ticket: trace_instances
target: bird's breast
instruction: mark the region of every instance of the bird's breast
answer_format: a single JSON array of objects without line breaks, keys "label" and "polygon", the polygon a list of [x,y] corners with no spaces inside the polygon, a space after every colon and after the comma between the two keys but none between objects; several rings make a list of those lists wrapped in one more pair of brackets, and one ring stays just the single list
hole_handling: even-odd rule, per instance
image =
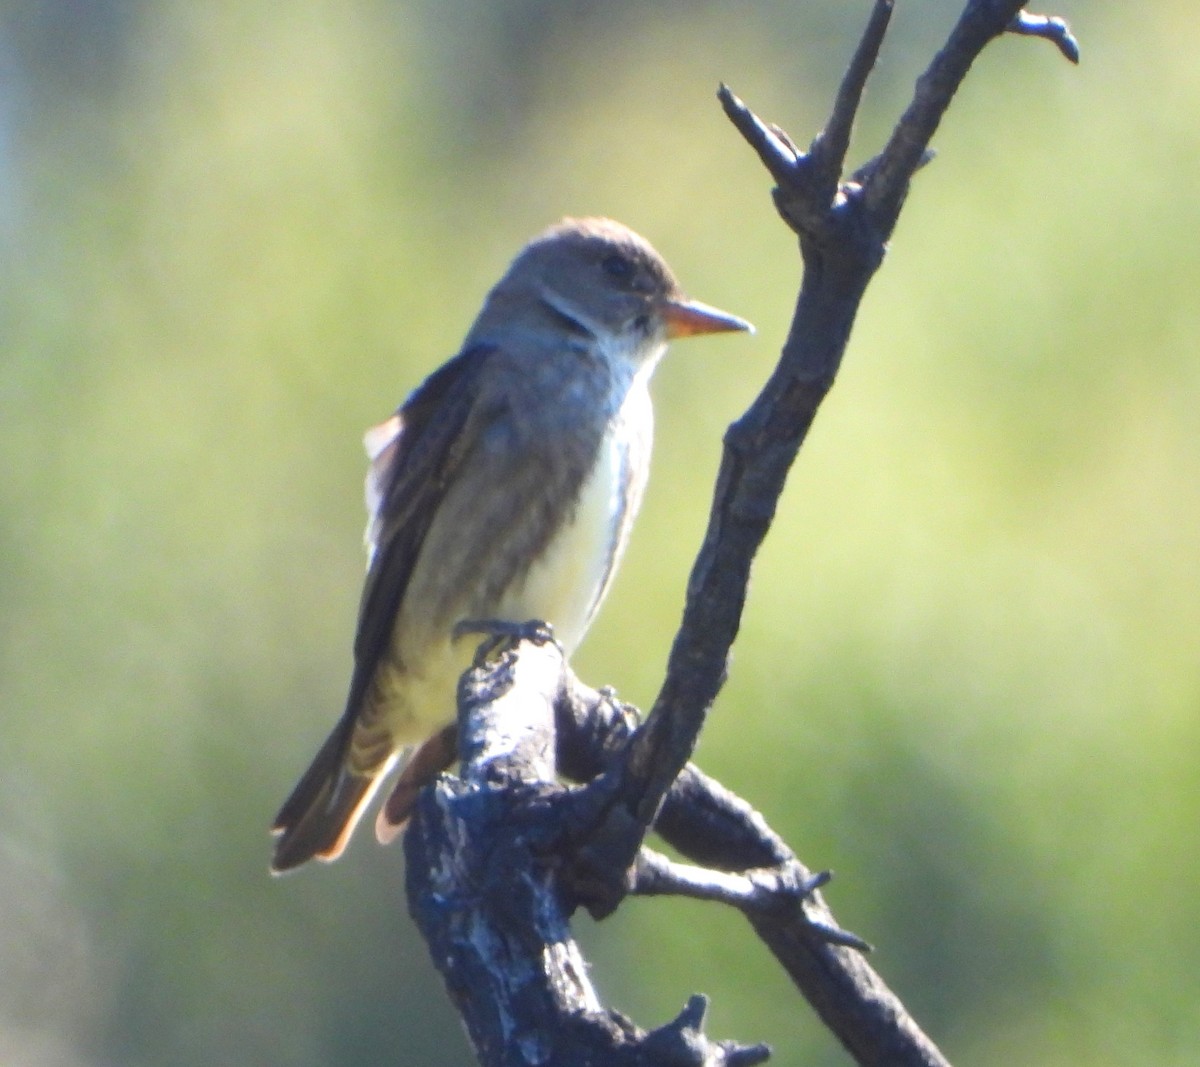
[{"label": "bird's breast", "polygon": [[647,477],[653,424],[652,408],[644,380],[636,380],[600,442],[595,463],[581,484],[577,499],[539,556],[501,598],[500,617],[516,620],[539,619],[548,621],[568,653],[578,645],[606,594],[625,547],[632,522],[641,502]]}]

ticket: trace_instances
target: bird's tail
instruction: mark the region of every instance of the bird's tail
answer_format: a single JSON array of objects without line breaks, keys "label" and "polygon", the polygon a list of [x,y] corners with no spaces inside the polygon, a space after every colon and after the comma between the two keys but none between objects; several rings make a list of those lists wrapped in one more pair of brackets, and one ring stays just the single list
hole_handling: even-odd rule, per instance
[{"label": "bird's tail", "polygon": [[340,856],[364,811],[400,756],[400,752],[393,752],[378,765],[366,770],[357,769],[349,758],[352,730],[343,722],[338,724],[277,814],[272,829],[276,837],[271,867],[272,873],[282,873],[315,858],[329,862]]},{"label": "bird's tail", "polygon": [[402,832],[413,811],[420,791],[435,780],[453,764],[457,752],[458,730],[456,723],[450,723],[432,735],[405,756],[404,766],[397,777],[393,789],[379,810],[376,823],[376,838],[382,844],[388,844]]}]

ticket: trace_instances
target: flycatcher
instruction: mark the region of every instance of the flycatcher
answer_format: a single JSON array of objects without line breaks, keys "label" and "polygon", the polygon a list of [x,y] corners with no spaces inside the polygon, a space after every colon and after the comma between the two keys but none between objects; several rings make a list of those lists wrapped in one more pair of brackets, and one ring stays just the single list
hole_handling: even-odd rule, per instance
[{"label": "flycatcher", "polygon": [[[526,245],[488,296],[458,355],[428,377],[389,420],[367,432],[368,567],[354,646],[354,667],[344,714],[276,817],[273,871],[283,872],[313,858],[337,859],[380,784],[407,755],[409,766],[448,766],[458,678],[471,661],[479,637],[456,636],[456,626],[465,620],[547,621],[568,655],[578,645],[610,585],[647,483],[653,419],[648,382],[670,339],[715,332],[750,330],[749,322],[686,298],[667,264],[644,239],[614,220],[566,219]],[[380,812],[376,829],[381,842],[396,836],[408,816],[398,790]]]}]

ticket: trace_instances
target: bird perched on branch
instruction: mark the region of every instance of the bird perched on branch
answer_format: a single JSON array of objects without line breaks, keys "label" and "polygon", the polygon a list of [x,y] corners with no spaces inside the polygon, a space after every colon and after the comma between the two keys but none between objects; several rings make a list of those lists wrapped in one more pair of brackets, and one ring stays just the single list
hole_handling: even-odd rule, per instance
[{"label": "bird perched on branch", "polygon": [[457,678],[470,665],[476,641],[458,632],[463,621],[548,622],[567,654],[578,645],[609,588],[647,484],[653,421],[648,381],[670,340],[707,333],[750,330],[748,322],[685,297],[664,259],[643,238],[614,220],[566,219],[526,245],[487,297],[458,354],[428,377],[389,420],[367,432],[368,567],[354,646],[354,667],[344,714],[275,818],[272,870],[280,873],[313,858],[337,859],[380,785],[400,763],[407,761],[396,790],[378,813],[377,837],[394,838],[408,817],[414,785],[450,761]]}]

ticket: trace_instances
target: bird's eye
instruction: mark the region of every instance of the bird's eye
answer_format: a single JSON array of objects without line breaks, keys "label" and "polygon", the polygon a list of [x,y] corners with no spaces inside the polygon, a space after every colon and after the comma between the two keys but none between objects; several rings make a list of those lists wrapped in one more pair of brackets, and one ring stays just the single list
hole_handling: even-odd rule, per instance
[{"label": "bird's eye", "polygon": [[632,278],[634,271],[634,264],[626,257],[617,253],[613,253],[604,257],[601,262],[601,266],[605,273],[616,280],[626,282]]}]

